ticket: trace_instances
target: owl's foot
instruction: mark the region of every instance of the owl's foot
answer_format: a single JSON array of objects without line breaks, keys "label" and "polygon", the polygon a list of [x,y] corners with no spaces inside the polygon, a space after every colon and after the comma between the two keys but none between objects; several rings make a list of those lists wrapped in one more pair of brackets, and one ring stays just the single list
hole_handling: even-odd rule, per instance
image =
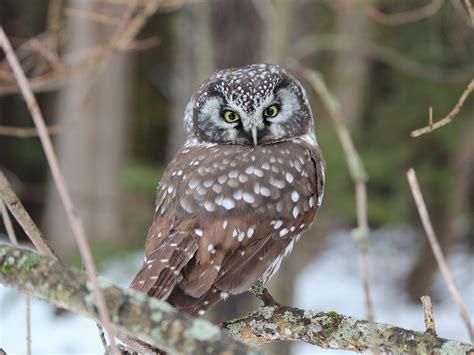
[{"label": "owl's foot", "polygon": [[253,286],[252,285],[251,291],[254,295],[262,301],[265,306],[269,306],[277,304],[275,300],[262,283],[258,282]]}]

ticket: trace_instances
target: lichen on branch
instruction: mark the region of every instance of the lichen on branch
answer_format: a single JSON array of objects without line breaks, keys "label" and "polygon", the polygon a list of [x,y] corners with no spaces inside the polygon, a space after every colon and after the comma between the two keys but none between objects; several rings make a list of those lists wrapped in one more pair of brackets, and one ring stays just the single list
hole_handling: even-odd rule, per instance
[{"label": "lichen on branch", "polygon": [[[334,312],[318,312],[280,305],[276,302],[270,302],[247,315],[221,324],[227,333],[220,328],[202,319],[194,319],[182,313],[165,303],[134,290],[124,290],[100,279],[100,281],[112,319],[114,330],[172,353],[197,354],[261,354],[253,345],[282,340],[302,341],[325,348],[359,351],[372,351],[375,343],[381,353],[419,353],[464,354],[474,352],[474,346],[456,341],[443,339],[430,332],[418,332],[404,329],[391,325],[360,320]],[[57,261],[32,251],[0,243],[0,283],[39,298],[77,314],[98,320],[90,285],[84,272],[67,267]],[[249,344],[249,346],[235,339],[239,338]]]}]

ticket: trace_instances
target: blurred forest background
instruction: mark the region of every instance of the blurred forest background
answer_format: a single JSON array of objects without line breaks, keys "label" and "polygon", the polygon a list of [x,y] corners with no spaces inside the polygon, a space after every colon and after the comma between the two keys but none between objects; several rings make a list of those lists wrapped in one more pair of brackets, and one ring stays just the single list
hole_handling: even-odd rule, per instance
[{"label": "blurred forest background", "polygon": [[[415,139],[410,137],[410,131],[427,125],[429,105],[433,107],[435,120],[445,116],[452,108],[474,75],[474,30],[463,0],[365,1],[333,0],[249,0],[163,1],[154,9],[144,0],[0,0],[0,21],[15,48],[31,81],[53,138],[65,177],[84,224],[98,262],[142,250],[154,208],[154,195],[161,173],[183,141],[183,110],[194,89],[216,69],[266,61],[288,67],[296,60],[322,73],[328,85],[339,99],[355,144],[368,173],[368,203],[369,223],[372,230],[411,226],[415,232],[414,245],[406,248],[418,251],[413,266],[405,272],[400,288],[415,302],[426,293],[437,299],[431,287],[437,266],[422,230],[405,175],[408,167],[415,166],[442,249],[448,254],[456,244],[474,254],[474,99],[470,98],[450,125]],[[6,63],[0,63],[0,169],[5,172],[26,207],[63,260],[80,265],[80,258],[65,214],[50,176],[46,161],[27,109]],[[343,152],[328,114],[311,88],[303,81],[309,95],[316,121],[317,136],[327,161],[326,189],[323,207],[311,232],[302,239],[269,287],[279,301],[290,305],[296,275],[325,248],[328,239],[335,231],[353,228],[356,224],[354,193]],[[112,49],[106,47],[133,2],[135,12],[149,7],[150,14],[135,40]],[[249,309],[248,301],[240,297],[221,306],[219,318],[229,318]],[[421,8],[425,11],[417,18],[390,15]],[[466,265],[467,282],[473,282],[473,263]],[[278,347],[281,354],[289,352],[285,347]]]}]

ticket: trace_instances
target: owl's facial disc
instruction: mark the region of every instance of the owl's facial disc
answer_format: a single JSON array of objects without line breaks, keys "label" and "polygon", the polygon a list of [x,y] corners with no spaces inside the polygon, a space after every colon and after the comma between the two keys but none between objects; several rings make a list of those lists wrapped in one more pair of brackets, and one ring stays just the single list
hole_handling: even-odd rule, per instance
[{"label": "owl's facial disc", "polygon": [[244,68],[218,72],[212,76],[206,84],[202,86],[196,97],[196,102],[193,112],[194,129],[197,136],[205,142],[248,145],[253,146],[281,142],[313,131],[312,115],[305,94],[301,86],[280,67],[268,65],[255,65]]}]

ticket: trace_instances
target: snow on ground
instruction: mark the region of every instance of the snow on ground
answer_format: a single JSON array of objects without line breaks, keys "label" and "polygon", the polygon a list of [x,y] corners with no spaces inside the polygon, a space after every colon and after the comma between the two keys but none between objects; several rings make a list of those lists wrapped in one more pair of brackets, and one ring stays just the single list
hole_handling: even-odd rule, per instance
[{"label": "snow on ground", "polygon": [[[403,290],[403,283],[416,257],[423,234],[416,234],[411,228],[396,228],[373,232],[370,238],[369,262],[371,289],[374,306],[375,320],[419,331],[424,331],[424,319],[422,306],[411,303]],[[349,232],[339,232],[329,237],[326,250],[298,276],[295,287],[295,296],[294,305],[301,308],[325,311],[335,310],[339,313],[353,316],[362,319],[366,319],[365,300],[359,273],[359,252]],[[437,331],[441,337],[469,342],[467,332],[442,278],[438,274],[433,289],[442,301],[433,305]],[[474,307],[474,258],[459,245],[447,260],[472,319]],[[338,354],[347,354],[348,351],[326,350],[305,344],[298,343],[293,346],[293,355]]]},{"label": "snow on ground", "polygon": [[[357,248],[348,232],[339,232],[329,237],[327,248],[297,277],[294,306],[310,309],[325,311],[331,310],[365,319],[364,297],[359,276],[359,256]],[[370,254],[370,273],[376,320],[416,330],[424,330],[422,306],[410,304],[402,290],[404,277],[410,269],[417,251],[415,246],[423,235],[414,233],[410,228],[389,229],[374,232],[371,237]],[[32,331],[32,346],[34,354],[103,354],[95,323],[89,320],[68,313],[59,317],[55,316],[53,307],[42,301],[32,299],[31,313]],[[25,353],[25,316],[23,296],[11,290],[0,286],[0,346],[10,355]],[[438,332],[442,337],[468,341],[467,334],[442,280],[439,276],[433,289],[441,295],[442,303],[433,305]],[[449,259],[449,264],[469,310],[474,310],[474,259],[459,247],[455,251]],[[141,263],[141,255],[126,256],[103,265],[101,274],[121,285],[126,286]],[[293,355],[324,354],[347,354],[347,352],[323,350],[313,346],[298,343],[294,346]]]}]

